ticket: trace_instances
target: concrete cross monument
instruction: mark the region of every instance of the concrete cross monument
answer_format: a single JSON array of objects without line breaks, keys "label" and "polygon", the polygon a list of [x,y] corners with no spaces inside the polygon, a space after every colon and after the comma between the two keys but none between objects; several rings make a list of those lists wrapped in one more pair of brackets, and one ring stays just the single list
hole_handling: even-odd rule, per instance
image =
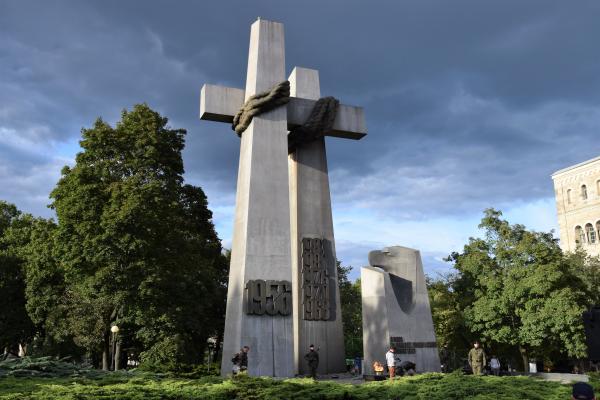
[{"label": "concrete cross monument", "polygon": [[[248,370],[251,375],[287,377],[306,372],[303,356],[311,342],[320,348],[320,373],[339,372],[345,369],[342,325],[337,280],[331,206],[323,135],[359,139],[366,134],[362,108],[340,105],[329,129],[311,140],[296,137],[288,142],[288,133],[307,122],[320,95],[317,71],[295,67],[289,79],[291,97],[285,99],[286,104],[255,115],[241,135],[241,143],[223,351],[222,373],[227,375],[232,369],[231,357],[244,345],[249,345]],[[260,19],[252,24],[245,90],[204,84],[201,93],[200,119],[231,123],[240,109],[254,100],[257,95],[285,82],[285,56],[283,24]]]}]

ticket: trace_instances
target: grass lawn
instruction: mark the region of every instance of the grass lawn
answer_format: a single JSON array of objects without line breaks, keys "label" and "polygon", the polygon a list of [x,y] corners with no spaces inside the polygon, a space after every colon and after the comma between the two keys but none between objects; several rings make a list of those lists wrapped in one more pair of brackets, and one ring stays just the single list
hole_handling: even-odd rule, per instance
[{"label": "grass lawn", "polygon": [[[84,378],[29,378],[6,377],[0,378],[0,399],[136,399],[143,400],[166,399],[306,399],[470,399],[488,400],[519,399],[570,400],[570,386],[526,377],[478,377],[455,374],[426,374],[409,378],[402,378],[392,382],[376,382],[359,385],[344,384],[332,382],[314,382],[308,379],[275,380],[267,378],[243,378],[232,380],[215,377],[205,377],[197,379],[168,378],[147,374],[128,374],[112,373],[96,379]],[[600,380],[594,379],[592,383],[600,391]]]}]

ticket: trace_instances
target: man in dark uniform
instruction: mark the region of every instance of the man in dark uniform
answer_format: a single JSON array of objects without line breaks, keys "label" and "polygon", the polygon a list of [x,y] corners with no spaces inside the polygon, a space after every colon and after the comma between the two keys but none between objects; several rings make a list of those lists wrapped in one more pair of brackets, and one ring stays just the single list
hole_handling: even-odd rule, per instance
[{"label": "man in dark uniform", "polygon": [[304,357],[308,364],[310,372],[312,378],[315,379],[317,378],[317,375],[316,375],[319,362],[319,356],[317,351],[315,351],[314,345],[311,344],[309,348],[309,352]]}]

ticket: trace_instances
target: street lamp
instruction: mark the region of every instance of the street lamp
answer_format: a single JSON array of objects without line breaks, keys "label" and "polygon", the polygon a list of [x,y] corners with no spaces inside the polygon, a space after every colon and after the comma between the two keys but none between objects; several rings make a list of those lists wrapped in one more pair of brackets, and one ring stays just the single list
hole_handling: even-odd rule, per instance
[{"label": "street lamp", "polygon": [[115,353],[116,353],[116,335],[117,335],[119,331],[119,327],[116,325],[112,325],[114,326],[111,326],[110,330],[112,333],[113,348],[112,355],[112,360],[111,364],[113,367],[113,371],[116,371],[117,369]]},{"label": "street lamp", "polygon": [[210,372],[210,364],[212,360],[213,349],[215,349],[216,341],[216,339],[212,337],[209,337],[207,341],[208,346],[207,365],[207,372]]}]

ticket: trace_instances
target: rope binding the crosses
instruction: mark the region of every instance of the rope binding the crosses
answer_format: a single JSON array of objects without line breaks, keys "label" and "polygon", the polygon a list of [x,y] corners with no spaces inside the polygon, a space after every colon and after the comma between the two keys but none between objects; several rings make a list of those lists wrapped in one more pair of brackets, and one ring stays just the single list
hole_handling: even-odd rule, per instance
[{"label": "rope binding the crosses", "polygon": [[[288,136],[288,149],[291,153],[298,145],[310,142],[323,136],[325,132],[330,131],[333,126],[339,107],[339,101],[333,97],[325,97],[318,100],[313,108],[309,117],[305,123],[293,129]],[[267,91],[251,96],[240,109],[233,119],[232,128],[240,137],[250,124],[254,116],[256,116],[274,109],[289,102],[290,98],[290,81],[284,81],[275,85]]]},{"label": "rope binding the crosses", "polygon": [[239,136],[248,128],[254,116],[258,115],[276,108],[289,102],[290,96],[290,81],[284,81],[272,87],[270,90],[260,93],[251,96],[237,113],[233,119],[232,128]]},{"label": "rope binding the crosses", "polygon": [[294,151],[298,145],[310,142],[319,138],[332,129],[337,113],[339,106],[339,101],[333,97],[325,97],[318,100],[313,108],[309,117],[305,123],[293,129],[288,136],[288,150],[290,153]]}]

